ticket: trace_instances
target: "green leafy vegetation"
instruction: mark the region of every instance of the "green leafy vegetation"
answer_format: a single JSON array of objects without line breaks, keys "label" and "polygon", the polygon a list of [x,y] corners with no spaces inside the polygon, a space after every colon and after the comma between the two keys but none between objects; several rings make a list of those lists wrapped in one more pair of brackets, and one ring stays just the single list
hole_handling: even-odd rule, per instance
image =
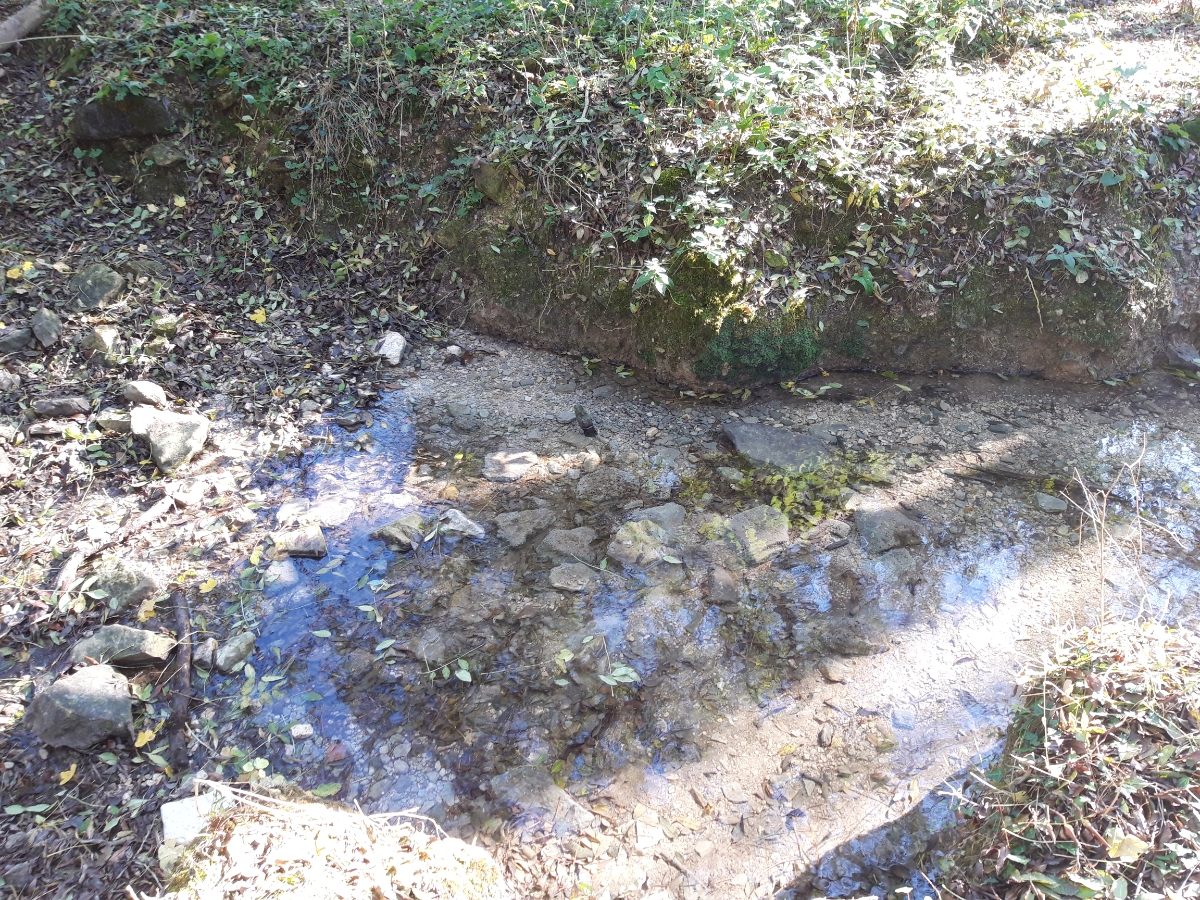
[{"label": "green leafy vegetation", "polygon": [[[1079,307],[1048,318],[1048,326],[1098,347],[1113,343],[1124,320],[1151,314],[1163,276],[1163,257],[1184,232],[1200,191],[1179,162],[1194,147],[1195,92],[1147,89],[1140,67],[1115,64],[1052,78],[1030,97],[1030,122],[1009,129],[984,113],[1016,94],[989,94],[1000,70],[990,61],[1008,54],[1015,77],[1089,39],[1088,14],[1036,0],[915,0],[622,4],[607,0],[545,4],[529,1],[330,4],[313,0],[267,3],[65,5],[54,26],[83,36],[60,72],[82,95],[183,94],[242,140],[252,177],[287,197],[281,216],[299,216],[328,240],[364,224],[393,233],[414,274],[431,261],[435,223],[472,215],[488,203],[472,159],[492,160],[527,191],[501,230],[517,229],[479,249],[509,294],[543,293],[540,268],[554,268],[559,284],[599,267],[615,277],[597,286],[636,321],[673,302],[698,310],[697,374],[755,379],[796,373],[827,348],[852,359],[864,355],[867,336],[824,324],[905,314],[919,323],[955,306],[974,272],[1013,273],[1018,291],[972,298],[975,316],[1010,315],[1035,292],[1074,291]],[[721,273],[723,285],[688,286],[678,273],[699,258]],[[642,328],[644,350],[663,345],[660,329]],[[1101,322],[1092,313],[1092,293],[1104,300]]]}]

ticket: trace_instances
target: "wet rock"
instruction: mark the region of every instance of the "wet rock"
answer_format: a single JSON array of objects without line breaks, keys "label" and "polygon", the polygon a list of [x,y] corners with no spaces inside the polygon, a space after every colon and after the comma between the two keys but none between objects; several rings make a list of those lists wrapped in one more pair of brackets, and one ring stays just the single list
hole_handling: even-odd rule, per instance
[{"label": "wet rock", "polygon": [[231,638],[220,647],[215,656],[214,661],[216,669],[223,674],[230,674],[237,670],[250,656],[255,649],[256,639],[252,632],[244,632]]},{"label": "wet rock", "polygon": [[1034,495],[1036,507],[1043,512],[1050,513],[1059,513],[1066,512],[1068,508],[1067,502],[1063,499],[1059,497],[1039,492]]},{"label": "wet rock", "polygon": [[629,521],[650,521],[660,525],[669,536],[672,542],[678,541],[682,535],[683,525],[686,518],[686,508],[673,502],[658,506],[636,511],[629,516]]},{"label": "wet rock", "polygon": [[128,138],[155,136],[171,132],[175,126],[174,118],[163,102],[153,98],[130,95],[121,100],[108,97],[92,101],[77,109],[71,124],[71,134],[77,141],[104,141]]},{"label": "wet rock", "polygon": [[583,434],[588,437],[596,437],[597,431],[593,419],[586,409],[580,405],[576,405],[574,408],[575,419]]},{"label": "wet rock", "polygon": [[71,279],[69,286],[83,310],[94,310],[107,305],[117,299],[125,284],[125,278],[103,263],[93,263],[82,270]]},{"label": "wet rock", "polygon": [[83,751],[110,737],[128,736],[132,728],[132,701],[126,677],[108,665],[96,665],[59,679],[35,697],[29,706],[23,721],[43,742],[52,746],[64,746]]},{"label": "wet rock", "polygon": [[858,657],[875,655],[884,652],[887,648],[885,641],[873,626],[859,622],[842,620],[831,624],[831,628],[821,635],[820,642],[825,651],[844,657]]},{"label": "wet rock", "polygon": [[113,557],[100,562],[93,570],[94,580],[90,589],[106,593],[108,605],[118,613],[139,605],[166,592],[166,581],[152,565],[117,557]]},{"label": "wet rock", "polygon": [[160,408],[168,407],[168,400],[164,390],[161,386],[151,381],[143,380],[128,382],[124,387],[122,393],[123,397],[132,404],[146,404]]},{"label": "wet rock", "polygon": [[555,419],[559,424],[568,425],[575,421],[576,417],[575,413],[573,409],[564,409],[555,414]]},{"label": "wet rock", "polygon": [[0,330],[0,356],[18,352],[28,345],[33,336],[32,329],[27,327],[11,326]]},{"label": "wet rock", "polygon": [[593,820],[593,816],[568,793],[556,785],[546,768],[538,766],[519,766],[491,778],[489,783],[490,791],[494,798],[510,807],[515,814],[513,824],[519,831],[544,825],[549,826],[559,837],[586,828]]},{"label": "wet rock", "polygon": [[473,406],[463,401],[452,401],[446,404],[446,412],[451,418],[453,426],[457,430],[470,432],[478,429],[483,418],[479,410]]},{"label": "wet rock", "polygon": [[636,478],[626,471],[606,466],[602,466],[582,476],[576,486],[576,495],[578,499],[598,504],[614,502],[631,499],[639,494],[639,486]]},{"label": "wet rock", "polygon": [[730,519],[730,527],[746,557],[754,564],[760,564],[785,547],[788,542],[788,519],[782,512],[770,506],[762,505],[737,514]]},{"label": "wet rock", "polygon": [[291,737],[295,740],[305,740],[314,736],[314,729],[312,725],[308,723],[295,723],[289,730]]},{"label": "wet rock", "polygon": [[573,529],[552,529],[537,548],[541,555],[557,559],[594,562],[595,552],[591,545],[597,538],[596,532],[590,527],[580,527]]},{"label": "wet rock", "polygon": [[853,513],[855,525],[864,541],[868,554],[876,555],[900,547],[920,545],[925,530],[923,526],[903,513],[900,509],[869,501],[858,506]]},{"label": "wet rock", "polygon": [[85,397],[64,397],[63,398],[41,399],[34,401],[32,405],[35,412],[42,417],[69,417],[79,415],[87,415],[90,411],[90,404]]},{"label": "wet rock", "polygon": [[535,453],[528,451],[498,451],[485,456],[482,472],[482,477],[493,482],[508,483],[518,481],[539,461]]},{"label": "wet rock", "polygon": [[1013,426],[1006,423],[993,423],[988,425],[987,431],[998,434],[1007,434],[1013,432]]},{"label": "wet rock", "polygon": [[90,660],[89,664],[106,663],[123,666],[146,666],[165,662],[176,644],[174,639],[165,634],[119,625],[106,625],[98,629],[94,635],[78,643],[72,648],[71,661],[79,665]]},{"label": "wet rock", "polygon": [[285,555],[290,557],[320,559],[327,554],[327,546],[321,527],[315,524],[288,531],[274,532],[271,536],[277,556]]},{"label": "wet rock", "polygon": [[130,412],[131,432],[149,444],[153,461],[163,473],[170,474],[187,463],[203,448],[208,436],[209,422],[205,417],[190,413],[184,414],[159,409],[146,405],[137,405]]},{"label": "wet rock", "polygon": [[919,581],[919,575],[916,561],[910,552],[903,548],[897,548],[883,553],[875,562],[875,570],[880,580],[888,584],[913,585]]},{"label": "wet rock", "polygon": [[19,375],[4,368],[0,368],[0,392],[8,392],[18,390],[22,384]]},{"label": "wet rock", "polygon": [[99,412],[95,418],[95,425],[105,431],[121,434],[129,434],[132,429],[130,412],[123,409],[107,409]]},{"label": "wet rock", "polygon": [[615,534],[607,549],[608,555],[626,566],[649,566],[661,560],[664,555],[669,555],[667,549],[672,540],[671,534],[651,518],[626,522]]},{"label": "wet rock", "polygon": [[197,643],[193,651],[193,666],[210,672],[214,667],[219,645],[216,639],[211,637]]},{"label": "wet rock", "polygon": [[709,595],[713,602],[720,605],[736,603],[739,599],[738,583],[733,574],[723,567],[713,567],[709,577]]},{"label": "wet rock", "polygon": [[424,517],[418,513],[413,512],[382,526],[371,533],[371,537],[383,541],[391,546],[408,549],[419,545],[424,536]]},{"label": "wet rock", "polygon": [[497,533],[500,538],[514,548],[523,546],[533,534],[550,527],[555,521],[555,513],[549,507],[498,514],[494,520],[497,527]]},{"label": "wet rock", "polygon": [[376,343],[373,349],[374,354],[392,366],[399,366],[407,347],[407,341],[404,335],[390,330],[384,334]]},{"label": "wet rock", "polygon": [[92,328],[84,337],[80,344],[81,352],[92,353],[107,357],[113,354],[120,339],[120,333],[116,326],[109,325],[99,325]]},{"label": "wet rock", "polygon": [[444,534],[453,535],[460,535],[472,538],[481,538],[486,535],[486,531],[482,526],[468,518],[460,511],[456,509],[448,509],[439,516],[439,531]]},{"label": "wet rock", "polygon": [[52,311],[43,306],[31,319],[32,334],[42,346],[47,348],[57,343],[61,338],[63,330],[63,324],[60,318]]},{"label": "wet rock", "polygon": [[786,472],[795,473],[811,472],[817,470],[829,460],[829,452],[821,440],[810,435],[796,433],[786,429],[762,425],[730,422],[724,426],[724,432],[738,453],[755,463],[772,465]]},{"label": "wet rock", "polygon": [[555,589],[573,592],[582,592],[588,589],[595,577],[595,571],[590,567],[582,563],[568,563],[553,568],[549,574],[549,584]]}]

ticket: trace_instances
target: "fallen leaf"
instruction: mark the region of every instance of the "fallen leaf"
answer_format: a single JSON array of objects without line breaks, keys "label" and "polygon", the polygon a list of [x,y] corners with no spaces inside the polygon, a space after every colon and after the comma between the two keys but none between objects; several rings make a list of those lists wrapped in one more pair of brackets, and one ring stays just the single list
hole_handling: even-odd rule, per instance
[{"label": "fallen leaf", "polygon": [[311,791],[312,795],[322,798],[333,796],[341,790],[342,786],[340,783],[325,783],[318,786]]},{"label": "fallen leaf", "polygon": [[58,773],[59,785],[64,785],[71,781],[77,771],[77,764],[73,762],[70,767],[62,772]]},{"label": "fallen leaf", "polygon": [[265,323],[267,315],[264,309],[260,308],[247,316],[250,320],[260,325]]},{"label": "fallen leaf", "polygon": [[138,733],[135,743],[135,748],[140,748],[151,742],[156,736],[156,730],[145,730]]},{"label": "fallen leaf", "polygon": [[207,594],[216,588],[218,583],[215,578],[211,578],[199,585],[199,592],[202,594]]}]

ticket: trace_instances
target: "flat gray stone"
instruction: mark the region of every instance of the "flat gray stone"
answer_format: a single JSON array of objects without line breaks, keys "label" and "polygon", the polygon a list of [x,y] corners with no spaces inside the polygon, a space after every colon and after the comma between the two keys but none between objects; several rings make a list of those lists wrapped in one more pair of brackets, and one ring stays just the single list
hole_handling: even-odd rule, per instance
[{"label": "flat gray stone", "polygon": [[105,306],[117,299],[125,285],[125,279],[114,270],[102,263],[93,263],[82,270],[71,279],[69,286],[84,310],[94,310]]},{"label": "flat gray stone", "polygon": [[90,403],[85,397],[63,397],[35,400],[32,405],[35,412],[41,417],[69,417],[79,415],[87,415],[90,411]]},{"label": "flat gray stone", "polygon": [[730,527],[736,537],[745,556],[754,564],[760,564],[787,546],[789,525],[786,515],[772,506],[762,505],[739,513],[730,519]]},{"label": "flat gray stone", "polygon": [[26,712],[23,721],[43,742],[52,746],[64,746],[83,751],[110,737],[128,737],[133,727],[132,701],[126,677],[106,664],[87,667],[73,674],[60,678],[34,698]]},{"label": "flat gray stone", "polygon": [[191,413],[181,414],[147,405],[137,405],[130,411],[131,433],[149,443],[152,459],[163,473],[170,474],[187,463],[204,447],[209,431],[209,421],[205,417]]},{"label": "flat gray stone", "polygon": [[216,656],[219,649],[219,644],[215,638],[210,637],[197,643],[193,652],[193,664],[198,668],[210,671],[214,668]]},{"label": "flat gray stone", "polygon": [[132,429],[130,412],[123,409],[107,409],[99,412],[95,418],[95,424],[102,430],[120,434],[130,434]]},{"label": "flat gray stone", "polygon": [[271,535],[276,555],[286,555],[290,557],[319,559],[324,557],[327,552],[326,542],[320,526],[313,524],[298,529],[276,532]]},{"label": "flat gray stone", "polygon": [[896,584],[908,586],[917,583],[919,576],[917,563],[910,551],[904,548],[897,548],[883,553],[874,563],[875,570],[880,580],[888,584]]},{"label": "flat gray stone", "polygon": [[554,511],[548,508],[539,508],[499,514],[495,518],[498,537],[513,547],[522,547],[532,535],[549,527],[554,523],[556,517]]},{"label": "flat gray stone", "polygon": [[639,486],[636,478],[626,471],[606,466],[600,466],[593,471],[582,476],[576,486],[576,495],[578,499],[595,503],[609,503],[632,499],[639,494]]},{"label": "flat gray stone", "polygon": [[921,545],[925,530],[923,525],[907,516],[898,508],[868,501],[858,506],[853,513],[855,525],[863,539],[868,553],[874,555],[901,547]]},{"label": "flat gray stone", "polygon": [[1060,513],[1065,512],[1068,508],[1068,503],[1062,498],[1040,492],[1036,492],[1034,497],[1037,508],[1043,512],[1052,513]]},{"label": "flat gray stone", "polygon": [[27,347],[33,336],[32,328],[17,326],[11,326],[0,330],[0,355],[4,355],[17,352]]},{"label": "flat gray stone", "polygon": [[530,451],[498,451],[485,456],[482,472],[483,477],[488,480],[503,483],[508,483],[517,481],[525,475],[531,467],[537,464],[538,460],[537,454]]},{"label": "flat gray stone", "polygon": [[159,385],[149,380],[129,381],[124,387],[122,393],[123,397],[132,404],[147,404],[161,409],[169,405],[164,389]]},{"label": "flat gray stone", "polygon": [[821,440],[811,435],[797,433],[787,429],[755,424],[729,422],[724,427],[724,432],[738,453],[754,463],[770,465],[792,474],[811,472],[821,468],[830,458],[828,449]]},{"label": "flat gray stone", "polygon": [[573,529],[552,529],[537,548],[541,555],[565,561],[594,562],[596,557],[592,544],[596,539],[597,535],[594,529],[587,527],[580,527]]},{"label": "flat gray stone", "polygon": [[119,625],[107,625],[98,629],[94,635],[78,643],[72,648],[71,661],[77,664],[86,663],[89,659],[96,663],[111,664],[123,666],[140,666],[153,665],[165,662],[177,642],[170,635]]},{"label": "flat gray stone", "polygon": [[709,595],[713,602],[719,604],[728,604],[735,603],[739,600],[740,594],[735,576],[725,568],[718,566],[711,571],[709,578]]},{"label": "flat gray stone", "polygon": [[60,340],[63,330],[63,324],[60,318],[52,311],[43,307],[31,318],[31,327],[34,336],[41,345],[48,348]]},{"label": "flat gray stone", "polygon": [[251,632],[244,632],[231,638],[222,645],[216,653],[214,663],[217,670],[224,674],[230,674],[237,670],[250,656],[254,651],[256,643],[255,635]]},{"label": "flat gray stone", "polygon": [[113,557],[101,561],[93,570],[94,580],[89,590],[105,592],[109,607],[119,612],[138,606],[144,602],[166,592],[166,581],[152,565],[117,557]]},{"label": "flat gray stone", "polygon": [[595,571],[590,567],[582,563],[566,563],[552,569],[549,574],[549,583],[554,588],[571,592],[581,592],[586,590],[592,583],[595,578]]},{"label": "flat gray stone", "polygon": [[386,524],[378,528],[371,533],[371,537],[383,541],[392,546],[408,549],[419,545],[424,538],[424,517],[414,512]]}]

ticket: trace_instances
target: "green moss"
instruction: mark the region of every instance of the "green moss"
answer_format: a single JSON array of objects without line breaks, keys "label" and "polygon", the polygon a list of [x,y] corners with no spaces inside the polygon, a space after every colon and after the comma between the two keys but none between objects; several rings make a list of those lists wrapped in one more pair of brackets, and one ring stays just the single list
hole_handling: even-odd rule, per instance
[{"label": "green moss", "polygon": [[782,379],[795,376],[813,364],[820,352],[820,347],[813,332],[801,314],[779,314],[771,318],[761,314],[747,321],[735,315],[726,318],[713,340],[709,342],[694,367],[696,374],[705,378],[719,378],[732,381],[748,381],[764,379]]},{"label": "green moss", "polygon": [[865,340],[863,336],[855,331],[847,334],[839,340],[837,347],[839,353],[849,358],[856,359],[861,359],[865,354]]}]

